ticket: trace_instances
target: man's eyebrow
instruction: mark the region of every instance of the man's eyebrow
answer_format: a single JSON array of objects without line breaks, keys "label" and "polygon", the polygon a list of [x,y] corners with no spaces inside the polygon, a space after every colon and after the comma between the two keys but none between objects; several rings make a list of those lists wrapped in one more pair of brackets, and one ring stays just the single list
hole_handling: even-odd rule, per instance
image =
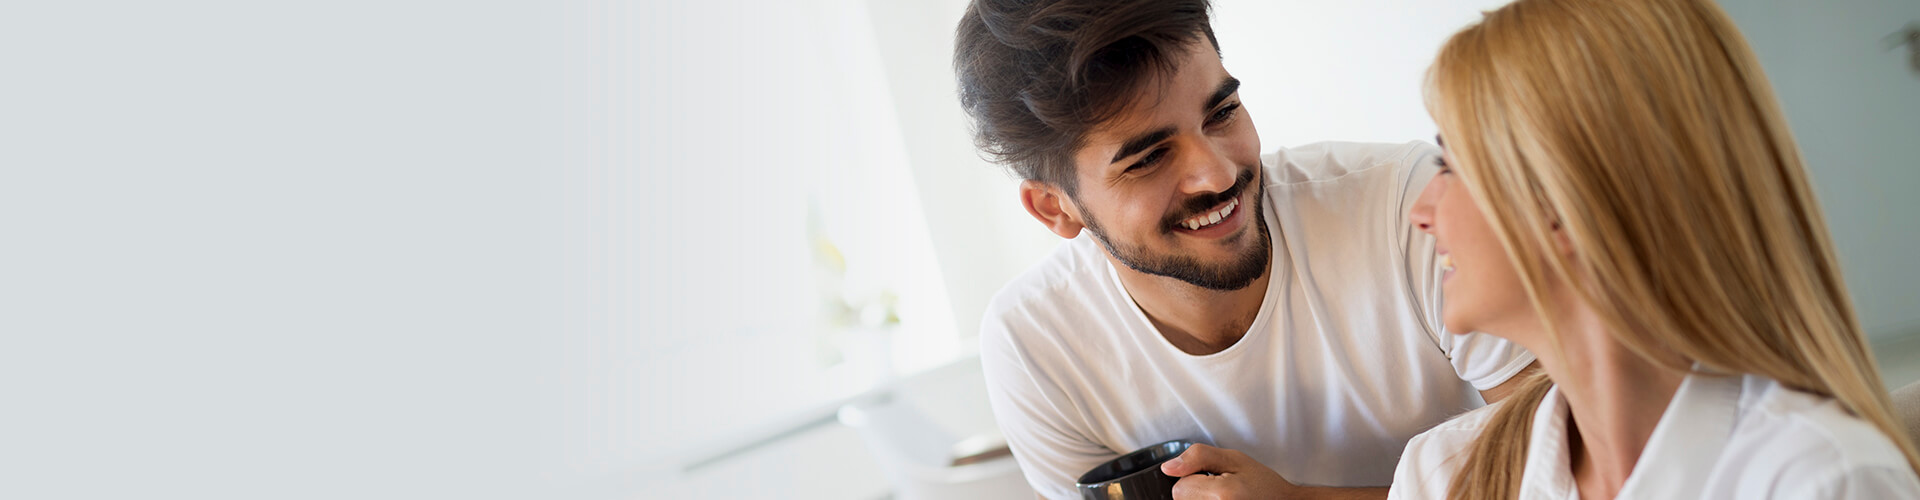
[{"label": "man's eyebrow", "polygon": [[[1155,144],[1160,142],[1173,135],[1175,131],[1172,126],[1137,136],[1125,142],[1110,162],[1115,164],[1124,158],[1138,153]],[[1210,111],[1220,103],[1237,91],[1241,83],[1237,78],[1227,77],[1209,98],[1202,111]]]},{"label": "man's eyebrow", "polygon": [[1202,112],[1209,112],[1237,90],[1242,83],[1237,79],[1229,76],[1225,79],[1208,100],[1205,106],[1203,107]]},{"label": "man's eyebrow", "polygon": [[1123,144],[1110,163],[1117,163],[1122,159],[1140,152],[1172,136],[1175,132],[1174,127],[1167,127],[1134,137]]},{"label": "man's eyebrow", "polygon": [[1445,148],[1444,142],[1440,134],[1436,134],[1435,138],[1436,144],[1440,147]]}]

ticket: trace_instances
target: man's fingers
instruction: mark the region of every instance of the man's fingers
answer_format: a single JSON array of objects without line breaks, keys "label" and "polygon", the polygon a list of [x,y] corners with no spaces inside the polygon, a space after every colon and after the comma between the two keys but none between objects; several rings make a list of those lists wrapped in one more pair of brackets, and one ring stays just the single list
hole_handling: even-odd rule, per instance
[{"label": "man's fingers", "polygon": [[1225,485],[1221,476],[1191,475],[1180,479],[1176,482],[1172,490],[1172,499],[1177,500],[1216,500],[1222,498]]},{"label": "man's fingers", "polygon": [[1203,444],[1195,444],[1175,458],[1161,464],[1162,472],[1175,477],[1183,477],[1202,472],[1223,473],[1236,471],[1234,464],[1230,463],[1231,455],[1231,450],[1226,450]]}]

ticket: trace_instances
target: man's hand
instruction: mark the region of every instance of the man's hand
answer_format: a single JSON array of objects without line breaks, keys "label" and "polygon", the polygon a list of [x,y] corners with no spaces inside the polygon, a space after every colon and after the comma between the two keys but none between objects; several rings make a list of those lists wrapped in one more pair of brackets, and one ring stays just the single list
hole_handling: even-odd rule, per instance
[{"label": "man's hand", "polygon": [[1177,500],[1217,500],[1242,499],[1293,498],[1297,487],[1283,478],[1278,473],[1239,451],[1219,448],[1203,444],[1195,444],[1177,457],[1161,464],[1162,472],[1180,478],[1173,489],[1173,497]]}]

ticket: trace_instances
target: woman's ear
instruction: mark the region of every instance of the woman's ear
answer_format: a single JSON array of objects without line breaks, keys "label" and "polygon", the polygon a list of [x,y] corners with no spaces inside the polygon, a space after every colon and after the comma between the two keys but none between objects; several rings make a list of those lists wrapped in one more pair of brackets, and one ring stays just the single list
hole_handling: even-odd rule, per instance
[{"label": "woman's ear", "polygon": [[1024,180],[1019,187],[1021,200],[1028,213],[1045,226],[1051,232],[1063,238],[1070,239],[1075,238],[1084,226],[1078,219],[1077,208],[1068,197],[1055,186],[1035,180]]},{"label": "woman's ear", "polygon": [[1556,220],[1550,224],[1552,239],[1555,245],[1555,250],[1562,256],[1571,256],[1574,252],[1574,247],[1566,231],[1561,223]]}]

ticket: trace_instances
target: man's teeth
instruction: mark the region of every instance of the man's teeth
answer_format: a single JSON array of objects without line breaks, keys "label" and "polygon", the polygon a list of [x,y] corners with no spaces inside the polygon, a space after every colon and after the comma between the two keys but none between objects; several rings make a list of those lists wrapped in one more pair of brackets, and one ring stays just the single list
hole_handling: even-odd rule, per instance
[{"label": "man's teeth", "polygon": [[1239,203],[1238,198],[1231,201],[1224,207],[1219,210],[1193,217],[1180,224],[1191,230],[1197,230],[1197,229],[1215,224],[1231,215]]},{"label": "man's teeth", "polygon": [[1442,267],[1443,271],[1451,271],[1454,269],[1452,260],[1450,255],[1441,255],[1439,259],[1439,265]]}]

